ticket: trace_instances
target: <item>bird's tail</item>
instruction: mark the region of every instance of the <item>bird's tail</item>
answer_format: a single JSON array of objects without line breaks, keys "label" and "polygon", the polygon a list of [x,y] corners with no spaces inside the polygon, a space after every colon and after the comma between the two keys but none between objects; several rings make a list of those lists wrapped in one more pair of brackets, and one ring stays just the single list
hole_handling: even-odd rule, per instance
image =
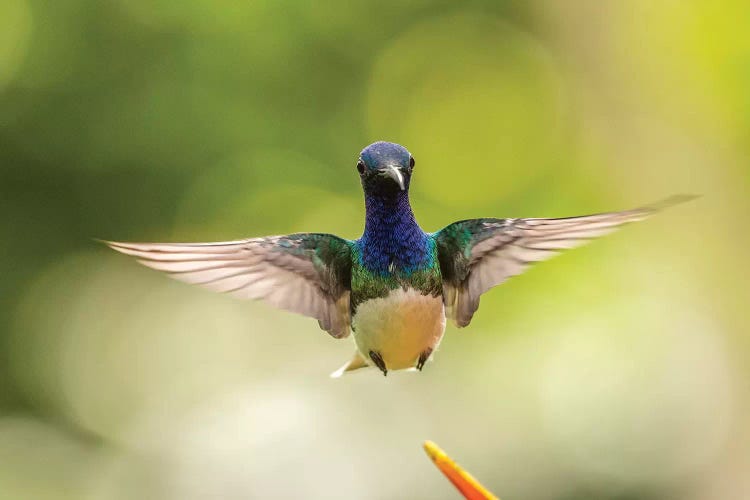
[{"label": "bird's tail", "polygon": [[338,378],[345,374],[345,373],[369,366],[365,359],[360,355],[358,351],[355,351],[354,357],[349,361],[337,370],[330,374],[331,378]]}]

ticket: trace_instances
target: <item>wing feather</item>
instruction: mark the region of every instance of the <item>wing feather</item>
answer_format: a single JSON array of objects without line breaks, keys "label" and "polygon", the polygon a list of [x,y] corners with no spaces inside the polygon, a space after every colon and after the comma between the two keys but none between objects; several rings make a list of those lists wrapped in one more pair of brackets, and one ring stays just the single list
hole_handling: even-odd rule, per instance
[{"label": "wing feather", "polygon": [[276,307],[316,318],[321,327],[337,338],[348,336],[350,328],[349,307],[349,291],[351,276],[351,250],[347,241],[332,235],[313,233],[301,233],[290,235],[211,243],[128,243],[109,241],[103,242],[114,250],[134,257],[143,265],[166,273],[178,280],[244,299],[263,300]]},{"label": "wing feather", "polygon": [[450,225],[435,234],[444,285],[444,299],[449,315],[459,327],[468,325],[479,304],[480,296],[486,291],[523,272],[532,264],[549,258],[564,250],[580,246],[595,238],[611,233],[624,224],[642,220],[662,209],[694,198],[694,196],[679,195],[649,206],[625,211],[566,218],[482,219],[460,221]]}]

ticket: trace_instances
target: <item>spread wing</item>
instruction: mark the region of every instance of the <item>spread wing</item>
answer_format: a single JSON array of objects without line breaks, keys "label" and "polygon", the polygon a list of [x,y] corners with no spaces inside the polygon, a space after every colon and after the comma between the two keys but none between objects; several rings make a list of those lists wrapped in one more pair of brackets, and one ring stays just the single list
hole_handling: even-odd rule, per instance
[{"label": "spread wing", "polygon": [[623,224],[641,220],[666,207],[695,197],[682,195],[673,197],[653,205],[626,211],[575,217],[553,219],[547,218],[503,219],[483,218],[456,222],[434,234],[443,278],[444,299],[449,317],[460,327],[468,325],[479,304],[481,294],[511,277],[520,274],[532,264],[550,258],[563,250],[579,246],[594,238],[610,233]]},{"label": "spread wing", "polygon": [[262,299],[277,307],[318,319],[320,327],[338,339],[348,336],[350,329],[349,301],[351,274],[351,255],[348,241],[329,234],[301,233],[284,236],[277,236],[216,243],[128,243],[105,241],[108,246],[119,252],[136,257],[141,264],[167,273],[178,280],[202,286],[210,290],[248,299]]}]

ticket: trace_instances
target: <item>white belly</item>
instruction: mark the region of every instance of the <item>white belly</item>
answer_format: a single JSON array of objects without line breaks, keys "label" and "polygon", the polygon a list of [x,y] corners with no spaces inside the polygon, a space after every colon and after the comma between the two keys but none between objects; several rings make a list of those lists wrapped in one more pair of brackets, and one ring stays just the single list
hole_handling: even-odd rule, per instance
[{"label": "white belly", "polygon": [[436,350],[445,331],[445,316],[442,298],[429,295],[423,295],[418,291],[411,289],[405,291],[401,288],[396,288],[387,297],[368,300],[358,305],[353,321],[355,343],[360,353],[367,362],[372,362],[368,352],[373,351],[379,352],[389,370],[396,370],[414,367],[421,353],[429,349]]}]

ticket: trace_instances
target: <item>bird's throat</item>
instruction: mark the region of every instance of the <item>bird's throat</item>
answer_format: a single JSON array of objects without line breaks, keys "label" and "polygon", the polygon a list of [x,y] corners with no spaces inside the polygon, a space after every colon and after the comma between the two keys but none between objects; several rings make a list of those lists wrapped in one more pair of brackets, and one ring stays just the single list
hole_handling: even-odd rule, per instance
[{"label": "bird's throat", "polygon": [[387,197],[365,194],[366,214],[365,230],[359,241],[363,265],[372,272],[380,274],[388,274],[398,271],[409,272],[418,269],[428,263],[430,254],[430,238],[418,225],[409,202],[408,191],[402,191]]},{"label": "bird's throat", "polygon": [[378,237],[387,236],[397,231],[421,231],[415,219],[409,200],[408,191],[401,191],[391,196],[384,197],[366,194],[365,199],[366,215],[364,236]]}]

